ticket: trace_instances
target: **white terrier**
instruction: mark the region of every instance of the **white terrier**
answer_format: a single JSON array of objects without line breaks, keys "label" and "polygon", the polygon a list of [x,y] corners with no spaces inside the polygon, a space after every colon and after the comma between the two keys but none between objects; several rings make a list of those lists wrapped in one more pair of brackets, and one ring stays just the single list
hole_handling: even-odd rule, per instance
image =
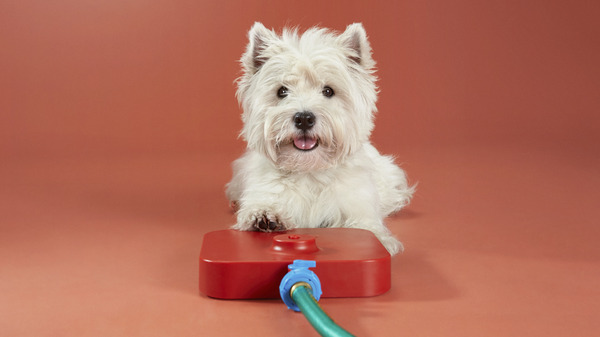
[{"label": "white terrier", "polygon": [[414,190],[408,186],[405,173],[393,163],[393,158],[380,155],[369,141],[376,109],[377,91],[371,49],[363,26],[359,23],[351,24],[342,34],[337,35],[325,29],[311,28],[301,35],[295,30],[284,30],[281,36],[266,28],[260,23],[255,23],[249,33],[249,43],[241,61],[244,73],[238,80],[237,97],[243,109],[242,119],[244,124],[241,134],[247,143],[247,152],[233,163],[233,179],[227,186],[227,196],[237,211],[237,224],[231,228],[241,230],[275,231],[296,228],[339,227],[366,229],[374,233],[392,255],[403,249],[402,245],[384,225],[383,218],[407,205]]}]

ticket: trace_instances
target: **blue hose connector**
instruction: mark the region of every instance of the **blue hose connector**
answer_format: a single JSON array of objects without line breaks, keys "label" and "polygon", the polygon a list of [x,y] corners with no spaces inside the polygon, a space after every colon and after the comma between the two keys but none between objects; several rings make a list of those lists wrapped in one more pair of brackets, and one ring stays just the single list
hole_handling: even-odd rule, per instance
[{"label": "blue hose connector", "polygon": [[314,299],[318,301],[322,294],[320,281],[316,274],[308,268],[316,268],[316,261],[302,260],[294,260],[292,264],[287,266],[290,270],[281,281],[279,289],[281,298],[288,308],[298,312],[300,311],[300,309],[293,300],[290,293],[292,286],[299,282],[305,282],[310,285]]}]

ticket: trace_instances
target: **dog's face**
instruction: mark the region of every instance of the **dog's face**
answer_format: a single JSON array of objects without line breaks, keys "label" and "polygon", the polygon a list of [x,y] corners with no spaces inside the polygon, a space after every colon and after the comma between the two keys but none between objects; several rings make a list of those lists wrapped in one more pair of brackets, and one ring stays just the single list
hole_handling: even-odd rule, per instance
[{"label": "dog's face", "polygon": [[243,108],[242,118],[244,122],[242,133],[250,148],[266,155],[280,168],[289,171],[302,171],[323,169],[337,165],[367,141],[373,127],[373,114],[376,110],[375,102],[377,98],[374,71],[374,64],[364,29],[360,24],[352,24],[339,36],[322,29],[312,28],[300,36],[297,31],[284,31],[280,37],[260,24],[256,23],[249,32],[249,45],[241,60],[244,72],[238,81],[237,96]]}]

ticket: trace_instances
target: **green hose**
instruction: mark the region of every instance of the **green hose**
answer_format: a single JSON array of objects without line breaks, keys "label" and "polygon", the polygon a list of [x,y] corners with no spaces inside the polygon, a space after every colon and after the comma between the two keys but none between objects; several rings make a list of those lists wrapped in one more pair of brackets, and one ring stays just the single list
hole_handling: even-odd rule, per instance
[{"label": "green hose", "polygon": [[353,336],[334,322],[321,308],[313,296],[309,285],[304,282],[298,282],[292,287],[290,292],[293,300],[310,323],[321,336],[328,337],[344,337]]}]

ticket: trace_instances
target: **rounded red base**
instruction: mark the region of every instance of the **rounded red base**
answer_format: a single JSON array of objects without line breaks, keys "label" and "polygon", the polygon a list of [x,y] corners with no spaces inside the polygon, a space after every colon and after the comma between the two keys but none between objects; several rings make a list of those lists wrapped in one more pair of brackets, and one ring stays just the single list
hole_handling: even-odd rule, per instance
[{"label": "rounded red base", "polygon": [[273,232],[269,233],[228,230],[213,231],[205,234],[200,256],[200,276],[199,281],[200,291],[207,296],[225,299],[279,298],[279,283],[288,271],[288,265],[297,259],[317,261],[314,270],[321,281],[324,297],[365,297],[383,294],[391,288],[391,256],[379,241],[371,232],[359,229],[339,228],[318,228],[316,229],[296,229],[283,232]]}]

